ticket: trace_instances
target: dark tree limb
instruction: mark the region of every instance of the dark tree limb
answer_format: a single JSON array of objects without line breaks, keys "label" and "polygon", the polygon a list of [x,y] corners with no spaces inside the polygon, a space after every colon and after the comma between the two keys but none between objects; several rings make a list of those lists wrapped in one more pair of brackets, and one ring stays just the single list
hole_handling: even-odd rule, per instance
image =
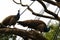
[{"label": "dark tree limb", "polygon": [[37,1],[43,6],[44,10],[47,10],[47,8],[45,4],[40,0]]},{"label": "dark tree limb", "polygon": [[[59,2],[55,2],[51,0],[37,0],[38,1],[44,1],[51,4],[56,6],[60,8],[60,3]],[[31,1],[35,1],[35,0],[31,0]]]},{"label": "dark tree limb", "polygon": [[[51,4],[56,6],[60,8],[60,3],[49,0],[42,0],[40,1],[44,1]],[[36,0],[38,1],[40,0]]]},{"label": "dark tree limb", "polygon": [[31,30],[33,31],[28,31],[20,29],[10,28],[0,28],[0,33],[9,34],[14,34],[22,37],[25,36],[28,38],[30,38],[34,40],[48,40],[46,38],[41,35],[41,34],[36,31]]},{"label": "dark tree limb", "polygon": [[58,15],[48,10],[46,10],[44,11],[51,15],[55,17],[56,18],[58,18]]}]

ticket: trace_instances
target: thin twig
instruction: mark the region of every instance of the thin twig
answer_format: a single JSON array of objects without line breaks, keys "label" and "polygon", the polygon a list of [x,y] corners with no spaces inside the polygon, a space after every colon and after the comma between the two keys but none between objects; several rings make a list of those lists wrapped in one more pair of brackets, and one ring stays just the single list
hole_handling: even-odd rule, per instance
[{"label": "thin twig", "polygon": [[14,0],[13,1],[14,3],[19,4],[21,3],[19,3]]}]

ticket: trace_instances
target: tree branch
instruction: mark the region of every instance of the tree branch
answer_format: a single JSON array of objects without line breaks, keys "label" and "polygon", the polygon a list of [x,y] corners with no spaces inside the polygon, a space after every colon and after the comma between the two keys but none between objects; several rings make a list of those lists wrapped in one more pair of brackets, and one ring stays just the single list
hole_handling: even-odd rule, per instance
[{"label": "tree branch", "polygon": [[20,4],[25,7],[26,6],[28,5],[23,5],[21,0],[20,1],[20,3],[19,3],[14,0],[13,1],[14,3],[19,4]]},{"label": "tree branch", "polygon": [[45,12],[46,12],[51,15],[55,17],[56,18],[58,18],[58,14],[57,16],[56,14],[52,12],[47,9],[45,4],[40,0],[38,0],[39,4],[40,2],[44,8]]},{"label": "tree branch", "polygon": [[13,1],[14,3],[19,4],[21,3],[19,3],[14,0]]},{"label": "tree branch", "polygon": [[33,31],[28,31],[20,29],[10,28],[0,28],[0,33],[9,34],[14,34],[22,37],[27,36],[25,37],[30,38],[34,40],[48,40],[40,34],[36,31],[31,30]]},{"label": "tree branch", "polygon": [[58,16],[58,15],[48,10],[46,10],[44,11],[51,15],[55,17],[57,20]]},{"label": "tree branch", "polygon": [[42,17],[53,19],[56,19],[53,17],[43,15],[33,12],[33,10],[32,9],[28,7],[28,11],[29,9],[32,13],[32,14],[37,16]]},{"label": "tree branch", "polygon": [[30,10],[34,16],[35,15],[41,17],[48,18],[60,21],[60,17],[58,17],[58,15],[48,10],[46,10],[44,11],[51,15],[55,17],[51,17],[49,16],[43,15],[36,13],[30,8],[29,7],[28,5],[28,10]]},{"label": "tree branch", "polygon": [[[55,2],[50,0],[37,0],[38,1],[44,1],[51,4],[56,6],[60,8],[60,3],[59,2]],[[35,1],[35,0],[31,0],[31,1]]]},{"label": "tree branch", "polygon": [[21,0],[20,0],[20,4],[25,7],[25,6],[29,6],[27,5],[23,5]]},{"label": "tree branch", "polygon": [[[49,0],[42,0],[40,1],[44,1],[51,4],[56,6],[60,8],[60,3]],[[40,0],[36,0],[38,1]]]},{"label": "tree branch", "polygon": [[47,10],[47,8],[45,4],[40,0],[36,0],[40,3],[41,3],[44,8],[44,10]]}]

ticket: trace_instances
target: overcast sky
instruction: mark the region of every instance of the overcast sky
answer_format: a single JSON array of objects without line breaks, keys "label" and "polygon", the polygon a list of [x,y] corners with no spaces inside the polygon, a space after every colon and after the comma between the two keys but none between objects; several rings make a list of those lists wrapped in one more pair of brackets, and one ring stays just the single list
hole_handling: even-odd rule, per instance
[{"label": "overcast sky", "polygon": [[[19,4],[20,5],[15,4],[12,0],[0,0],[0,21],[1,23],[3,19],[10,15],[16,15],[19,9],[20,9],[20,13],[21,13],[28,7],[23,7]],[[36,16],[34,15],[27,9],[21,16],[19,20],[21,21],[26,20],[34,20]],[[40,13],[40,12],[43,8],[40,3],[39,3],[36,1],[30,6],[31,10],[32,8],[34,12],[39,13]],[[48,8],[50,11],[54,12],[55,11],[57,7],[50,4]],[[32,2],[33,1],[27,0],[22,0],[23,5],[24,4],[26,4],[30,5]],[[42,20],[43,20],[47,25],[50,19],[43,18],[39,19]],[[21,26],[21,27],[18,25],[15,27],[19,28],[26,29],[24,28]],[[52,16],[48,14],[44,12],[44,15]],[[19,0],[14,0],[17,2],[19,2]],[[46,2],[45,1],[45,3],[46,3]],[[59,15],[60,15],[60,14],[59,13]],[[38,21],[38,18],[37,19]]]}]

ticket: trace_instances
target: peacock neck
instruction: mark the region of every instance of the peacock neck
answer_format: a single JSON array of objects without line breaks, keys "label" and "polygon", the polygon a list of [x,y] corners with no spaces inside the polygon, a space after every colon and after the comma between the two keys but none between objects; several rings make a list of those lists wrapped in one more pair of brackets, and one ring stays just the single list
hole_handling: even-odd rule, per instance
[{"label": "peacock neck", "polygon": [[24,21],[19,21],[18,23],[23,26],[27,26],[27,23],[23,22]]},{"label": "peacock neck", "polygon": [[20,14],[18,13],[16,17],[17,17],[17,21],[20,17]]},{"label": "peacock neck", "polygon": [[18,10],[18,12],[16,16],[17,16],[17,21],[20,17],[20,10]]}]

